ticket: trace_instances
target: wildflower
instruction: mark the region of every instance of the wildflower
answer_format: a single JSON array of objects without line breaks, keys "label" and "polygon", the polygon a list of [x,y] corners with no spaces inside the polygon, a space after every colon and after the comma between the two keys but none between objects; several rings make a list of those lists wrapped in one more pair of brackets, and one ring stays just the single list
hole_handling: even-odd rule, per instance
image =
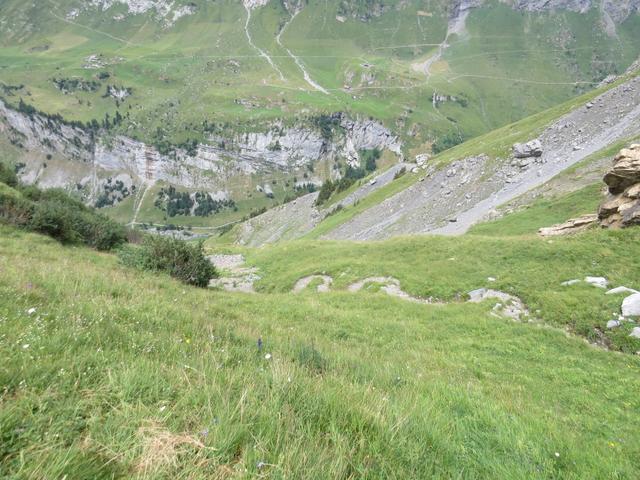
[{"label": "wildflower", "polygon": [[28,344],[24,344],[23,343],[22,348],[25,349],[29,348],[30,345]]},{"label": "wildflower", "polygon": [[560,457],[560,453],[559,452],[555,452],[555,455],[558,459]]},{"label": "wildflower", "polygon": [[258,468],[256,469],[261,469],[265,467],[267,464],[265,462],[259,461],[256,466]]},{"label": "wildflower", "polygon": [[206,437],[208,434],[209,433],[209,429],[205,428],[204,430],[200,432],[201,436]]},{"label": "wildflower", "polygon": [[268,353],[268,354],[265,355],[265,360],[270,360],[272,357],[272,355]]},{"label": "wildflower", "polygon": [[29,315],[31,315],[35,313],[37,308],[33,307],[31,308],[27,311],[28,316]]}]

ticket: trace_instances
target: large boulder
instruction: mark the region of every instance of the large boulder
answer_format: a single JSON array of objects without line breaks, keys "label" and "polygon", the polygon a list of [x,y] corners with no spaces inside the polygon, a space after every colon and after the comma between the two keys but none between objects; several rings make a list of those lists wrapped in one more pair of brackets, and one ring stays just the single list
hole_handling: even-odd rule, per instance
[{"label": "large boulder", "polygon": [[528,142],[523,144],[517,143],[513,145],[513,156],[516,158],[523,158],[538,157],[542,156],[543,152],[542,143],[537,139]]},{"label": "large boulder", "polygon": [[635,225],[640,225],[640,144],[635,144],[623,150],[615,157],[613,166],[605,176],[604,181],[608,187],[609,195],[606,201],[600,206],[598,214],[601,225],[606,228],[620,228]]},{"label": "large boulder", "polygon": [[619,154],[614,159],[614,165],[610,171],[604,176],[604,181],[609,188],[609,192],[614,195],[621,194],[628,188],[636,184],[640,183],[640,144],[633,144],[629,148],[621,150]]}]

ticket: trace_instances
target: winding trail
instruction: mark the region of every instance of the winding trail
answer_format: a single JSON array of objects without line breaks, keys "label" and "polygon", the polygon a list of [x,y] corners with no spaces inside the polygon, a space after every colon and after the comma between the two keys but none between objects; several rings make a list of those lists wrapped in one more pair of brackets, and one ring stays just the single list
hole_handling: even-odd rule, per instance
[{"label": "winding trail", "polygon": [[300,59],[295,55],[291,51],[291,50],[284,46],[281,40],[281,36],[299,13],[297,10],[285,24],[280,31],[276,37],[276,41],[279,46],[284,49],[293,60],[302,72],[305,80],[308,84],[316,90],[321,92],[327,95],[330,93],[324,88],[313,80]]},{"label": "winding trail", "polygon": [[247,16],[244,28],[245,32],[248,42],[252,48],[258,52],[260,56],[264,58],[279,75],[282,81],[286,81],[286,80],[282,72],[276,65],[273,61],[271,57],[263,50],[256,46],[253,41],[251,35],[249,31],[249,26],[251,18],[251,8],[245,4],[245,9],[247,13]]}]

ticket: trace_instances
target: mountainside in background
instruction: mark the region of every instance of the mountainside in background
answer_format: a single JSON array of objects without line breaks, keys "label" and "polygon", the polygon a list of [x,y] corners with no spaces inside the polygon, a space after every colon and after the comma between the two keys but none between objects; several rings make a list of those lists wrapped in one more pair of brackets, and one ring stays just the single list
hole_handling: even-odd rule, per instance
[{"label": "mountainside in background", "polygon": [[[334,193],[323,204],[316,193],[300,198],[294,203],[273,209],[238,226],[226,238],[241,244],[254,246],[303,237],[350,240],[377,240],[401,235],[430,233],[461,234],[480,221],[499,215],[498,210],[550,182],[559,175],[591,164],[613,154],[615,149],[640,136],[640,77],[635,69],[615,83],[547,111],[479,137],[431,158],[427,155],[416,157],[416,163],[400,164],[379,176],[372,175],[358,182],[344,193]],[[598,170],[603,174],[607,166],[599,164]]]},{"label": "mountainside in background", "polygon": [[[318,188],[324,180],[344,177],[378,149],[383,152],[378,168],[439,151],[570,99],[623,72],[640,55],[639,1],[421,1],[244,1],[192,2],[153,0],[65,1],[48,3],[7,0],[0,13],[0,144],[11,162],[19,165],[24,179],[48,186],[62,186],[103,207],[119,221],[220,226]],[[168,210],[161,190],[176,187],[172,200],[178,207]]]}]

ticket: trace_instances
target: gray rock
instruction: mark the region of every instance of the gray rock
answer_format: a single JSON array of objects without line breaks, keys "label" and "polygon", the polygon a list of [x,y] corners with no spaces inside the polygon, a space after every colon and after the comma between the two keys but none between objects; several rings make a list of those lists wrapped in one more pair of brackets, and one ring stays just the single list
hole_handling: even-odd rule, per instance
[{"label": "gray rock", "polygon": [[640,339],[640,327],[634,327],[632,331],[629,336],[633,338],[635,338]]},{"label": "gray rock", "polygon": [[635,293],[639,293],[639,292],[633,289],[623,286],[621,286],[607,291],[605,295],[612,295],[622,293],[629,293],[633,294]]},{"label": "gray rock", "polygon": [[542,156],[543,152],[542,143],[537,139],[531,141],[524,144],[517,143],[513,145],[513,153],[514,157],[522,159],[532,157],[538,157]]},{"label": "gray rock", "polygon": [[622,305],[622,314],[624,317],[635,316],[640,316],[640,293],[637,293],[625,298]]},{"label": "gray rock", "polygon": [[611,320],[607,322],[606,328],[609,329],[613,329],[619,327],[621,324],[621,322],[617,320]]},{"label": "gray rock", "polygon": [[593,277],[587,276],[589,277],[585,277],[584,281],[596,287],[606,289],[608,285],[608,282],[606,278],[602,277]]},{"label": "gray rock", "polygon": [[569,280],[561,283],[561,286],[571,286],[577,284],[581,282],[581,280],[577,279],[572,279],[574,280]]}]

